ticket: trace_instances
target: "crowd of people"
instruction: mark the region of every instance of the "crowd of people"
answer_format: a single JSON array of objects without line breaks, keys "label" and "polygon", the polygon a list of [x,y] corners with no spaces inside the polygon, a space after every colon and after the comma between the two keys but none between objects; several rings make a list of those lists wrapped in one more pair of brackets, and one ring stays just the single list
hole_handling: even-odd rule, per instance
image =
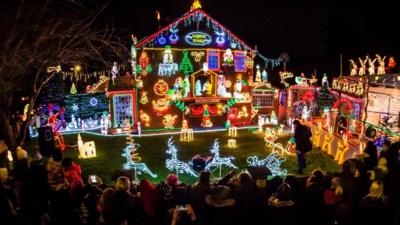
[{"label": "crowd of people", "polygon": [[119,176],[112,187],[104,184],[99,176],[91,176],[84,182],[80,166],[68,158],[64,158],[61,152],[57,151],[47,160],[38,152],[30,158],[25,150],[18,148],[13,167],[1,168],[0,205],[0,223],[5,225],[18,224],[56,224],[102,224],[111,225],[142,224],[159,225],[204,224],[208,225],[253,224],[285,224],[289,225],[316,224],[349,224],[354,225],[380,224],[385,225],[400,224],[400,200],[399,145],[385,141],[382,152],[378,153],[375,145],[369,143],[364,151],[365,157],[345,161],[342,166],[342,172],[337,174],[315,169],[309,177],[296,177],[291,175],[269,179],[246,172],[239,173],[232,171],[221,179],[211,181],[210,171],[201,171],[198,182],[191,184],[181,183],[177,175],[171,174],[158,184],[154,184],[147,180],[136,181],[127,176]]}]

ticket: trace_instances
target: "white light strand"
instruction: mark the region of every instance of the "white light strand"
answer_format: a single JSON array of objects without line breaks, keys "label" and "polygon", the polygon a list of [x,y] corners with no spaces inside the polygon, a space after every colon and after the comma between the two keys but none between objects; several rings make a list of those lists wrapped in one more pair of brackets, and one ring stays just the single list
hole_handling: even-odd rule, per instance
[{"label": "white light strand", "polygon": [[186,173],[192,176],[197,177],[199,177],[198,176],[188,163],[183,162],[179,160],[178,159],[177,154],[178,150],[175,145],[172,137],[171,136],[168,140],[167,144],[168,148],[166,152],[166,153],[171,155],[171,159],[166,159],[166,168],[171,171],[176,173],[178,175],[181,173]]}]

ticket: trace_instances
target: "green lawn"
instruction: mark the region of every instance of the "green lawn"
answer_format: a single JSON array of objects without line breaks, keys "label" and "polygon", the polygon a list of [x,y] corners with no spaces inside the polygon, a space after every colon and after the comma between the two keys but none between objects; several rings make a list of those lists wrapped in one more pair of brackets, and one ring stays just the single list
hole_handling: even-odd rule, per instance
[{"label": "green lawn", "polygon": [[[270,150],[265,147],[265,143],[261,136],[256,134],[249,130],[238,130],[237,145],[237,149],[231,149],[227,147],[227,140],[229,139],[227,131],[220,132],[200,133],[194,134],[194,141],[188,143],[179,141],[179,135],[174,137],[174,139],[179,151],[178,156],[179,160],[189,162],[194,155],[199,154],[203,156],[211,155],[209,151],[215,139],[218,138],[220,142],[221,152],[221,157],[228,156],[235,156],[234,164],[241,168],[238,170],[244,170],[247,165],[247,157],[251,155],[256,155],[260,158],[264,158],[269,154]],[[97,174],[108,184],[112,184],[111,177],[114,170],[122,168],[125,158],[121,156],[124,147],[126,147],[126,137],[114,137],[110,136],[106,137],[86,133],[81,134],[83,141],[95,141],[97,152],[97,157],[89,159],[78,159],[78,151],[74,149],[68,149],[65,153],[65,157],[70,157],[82,166],[83,174],[85,180],[89,174]],[[165,152],[167,148],[167,139],[171,136],[154,136],[150,137],[136,137],[134,141],[142,146],[139,149],[139,155],[152,171],[159,176],[155,180],[148,176],[143,176],[155,182],[165,179],[170,172],[165,168],[165,159],[169,157]],[[336,163],[331,157],[317,149],[313,149],[311,152],[307,153],[307,159],[308,165],[304,172],[307,176],[313,169],[318,168],[327,171],[335,172],[340,171],[340,167]],[[296,175],[297,167],[296,156],[286,156],[286,160],[282,165],[282,169],[288,169],[289,173]],[[77,141],[77,134],[64,135],[65,143],[69,145],[76,145]],[[30,153],[39,147],[36,138],[27,144],[25,147]],[[180,175],[180,179],[184,182],[194,183],[197,179],[186,175]],[[286,145],[287,139],[280,139],[278,142]],[[213,174],[217,178],[219,174],[217,169]],[[223,169],[223,173],[229,172],[229,169]]]}]

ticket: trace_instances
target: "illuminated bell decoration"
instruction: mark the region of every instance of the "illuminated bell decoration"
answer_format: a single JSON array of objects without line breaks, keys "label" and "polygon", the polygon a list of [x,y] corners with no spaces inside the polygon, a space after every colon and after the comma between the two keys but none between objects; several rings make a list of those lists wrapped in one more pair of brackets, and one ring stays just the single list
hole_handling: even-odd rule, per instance
[{"label": "illuminated bell decoration", "polygon": [[191,56],[193,56],[196,63],[197,62],[201,62],[201,58],[206,54],[202,51],[193,51],[192,53],[191,51]]},{"label": "illuminated bell decoration", "polygon": [[231,148],[236,148],[237,147],[236,143],[236,139],[228,139],[228,147]]},{"label": "illuminated bell decoration", "polygon": [[94,141],[84,142],[83,142],[80,134],[78,134],[78,139],[77,143],[79,152],[79,158],[83,158],[83,159],[96,157],[96,149]]},{"label": "illuminated bell decoration", "polygon": [[[225,44],[225,32],[223,31],[215,31],[215,33],[217,36],[216,41],[217,45],[221,47],[222,46]],[[233,63],[233,58],[232,61]]]},{"label": "illuminated bell decoration", "polygon": [[172,155],[170,159],[166,159],[166,168],[171,171],[176,173],[178,175],[181,173],[185,173],[195,177],[199,177],[196,173],[188,163],[178,160],[177,154],[178,150],[175,145],[173,141],[173,137],[169,137],[167,144],[168,148],[165,153]]},{"label": "illuminated bell decoration", "polygon": [[229,126],[228,132],[228,136],[233,137],[237,137],[237,128],[232,126],[230,128]]},{"label": "illuminated bell decoration", "polygon": [[153,89],[156,95],[160,96],[164,96],[168,93],[168,89],[169,89],[168,85],[165,81],[161,79],[162,80],[158,80],[156,84],[155,82]]}]

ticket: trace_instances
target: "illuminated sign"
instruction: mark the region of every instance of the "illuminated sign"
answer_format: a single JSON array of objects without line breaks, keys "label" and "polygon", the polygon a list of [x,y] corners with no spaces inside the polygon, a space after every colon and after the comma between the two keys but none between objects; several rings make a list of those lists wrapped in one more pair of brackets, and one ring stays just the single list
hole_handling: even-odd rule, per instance
[{"label": "illuminated sign", "polygon": [[209,45],[212,41],[212,39],[210,35],[206,33],[202,32],[190,32],[185,36],[185,40],[188,44],[196,46],[204,46]]}]

